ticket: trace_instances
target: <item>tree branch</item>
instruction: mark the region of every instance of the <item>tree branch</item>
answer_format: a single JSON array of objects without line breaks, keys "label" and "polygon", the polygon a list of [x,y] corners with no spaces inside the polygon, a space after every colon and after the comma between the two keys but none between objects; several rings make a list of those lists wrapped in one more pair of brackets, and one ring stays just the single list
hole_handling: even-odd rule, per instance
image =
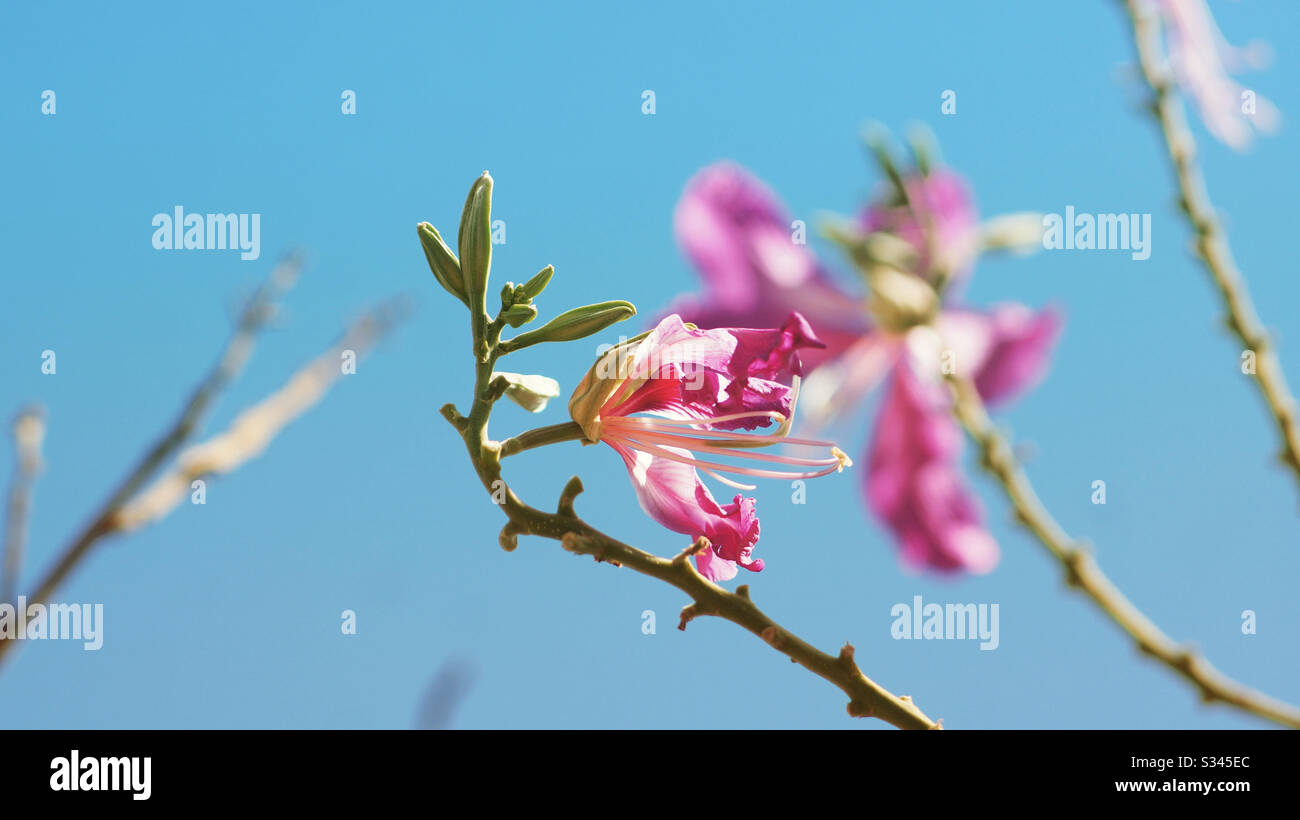
[{"label": "tree branch", "polygon": [[[555,513],[547,513],[524,504],[502,480],[500,462],[503,455],[526,448],[490,440],[487,429],[491,408],[498,395],[491,387],[491,375],[498,356],[500,326],[488,326],[483,342],[488,350],[487,360],[476,362],[475,398],[468,417],[464,417],[451,404],[442,408],[442,414],[461,434],[479,479],[498,502],[508,520],[499,537],[503,549],[514,550],[519,535],[537,535],[560,541],[566,550],[657,578],[687,593],[694,602],[683,609],[679,628],[683,629],[692,618],[710,614],[740,625],[794,661],[839,687],[849,697],[848,714],[857,717],[876,717],[902,729],[941,729],[941,723],[930,719],[906,696],[896,696],[863,674],[855,662],[853,648],[848,644],[835,656],[824,653],[776,623],[751,601],[747,585],[731,593],[701,576],[688,558],[709,543],[702,538],[674,559],[665,559],[621,542],[593,528],[575,514],[574,499],[583,489],[576,475],[564,488]],[[554,429],[543,437],[559,435]]]},{"label": "tree branch", "polygon": [[980,449],[983,467],[997,479],[1014,508],[1018,522],[1028,530],[1063,567],[1067,583],[1080,591],[1131,637],[1140,651],[1165,665],[1192,684],[1206,703],[1221,702],[1268,720],[1294,728],[1300,728],[1300,709],[1251,689],[1222,674],[1191,647],[1178,645],[1127,599],[1102,571],[1087,546],[1073,540],[1044,507],[1015,458],[1011,443],[995,429],[974,386],[966,379],[948,373],[947,379],[954,397],[954,414]]},{"label": "tree branch", "polygon": [[1214,209],[1196,160],[1196,145],[1175,91],[1176,86],[1161,56],[1159,23],[1140,0],[1123,0],[1132,24],[1141,72],[1153,95],[1150,109],[1162,133],[1177,181],[1181,208],[1187,217],[1195,234],[1195,250],[1218,291],[1226,309],[1225,325],[1256,358],[1255,381],[1276,425],[1283,446],[1279,458],[1300,481],[1300,427],[1297,422],[1296,402],[1288,386],[1272,341],[1258,317],[1245,280],[1233,260],[1226,233]]},{"label": "tree branch", "polygon": [[342,353],[351,350],[360,360],[390,330],[403,308],[394,302],[367,313],[350,328],[339,342],[293,375],[281,388],[237,416],[226,431],[181,453],[173,467],[127,503],[111,517],[104,534],[128,531],[156,522],[167,515],[189,493],[193,480],[229,473],[261,454],[269,444],[287,425],[316,404],[342,375]]},{"label": "tree branch", "polygon": [[[120,485],[88,525],[65,548],[28,597],[29,602],[45,602],[105,537],[136,528],[164,517],[183,498],[194,478],[229,472],[260,453],[281,429],[320,399],[342,371],[341,351],[351,349],[361,358],[407,311],[406,300],[392,300],[354,323],[340,342],[293,376],[282,388],[238,416],[226,432],[181,454],[173,468],[144,490],[144,484],[162,469],[197,426],[198,421],[217,393],[241,370],[248,357],[254,335],[273,314],[274,298],[283,292],[297,274],[298,262],[295,258],[277,267],[243,312],[236,331],[215,368],[200,385],[178,419]],[[15,648],[16,640],[0,640],[0,663]]]},{"label": "tree branch", "polygon": [[8,501],[3,558],[0,568],[0,603],[14,601],[14,592],[18,584],[28,527],[28,519],[35,482],[42,466],[41,446],[45,431],[44,414],[39,408],[31,407],[20,411],[13,423],[13,437],[16,454],[14,476]]},{"label": "tree branch", "polygon": [[[70,543],[38,588],[43,594],[32,597],[33,602],[42,601],[85,557],[95,543],[112,529],[112,518],[171,458],[193,435],[206,412],[218,395],[241,372],[251,353],[256,336],[274,316],[278,299],[294,284],[300,271],[301,259],[291,254],[276,266],[268,278],[255,292],[242,309],[231,337],[215,365],[197,387],[177,418],[118,485],[88,523]],[[0,641],[0,660],[11,647],[13,641]]]}]

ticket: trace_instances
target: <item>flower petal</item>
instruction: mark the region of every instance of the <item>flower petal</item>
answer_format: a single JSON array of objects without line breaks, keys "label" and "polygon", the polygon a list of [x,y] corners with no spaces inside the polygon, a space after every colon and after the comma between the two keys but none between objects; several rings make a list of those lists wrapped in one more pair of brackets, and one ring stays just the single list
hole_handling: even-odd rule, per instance
[{"label": "flower petal", "polygon": [[[650,455],[617,442],[609,442],[626,464],[641,506],[648,515],[666,528],[693,538],[704,536],[711,542],[713,555],[697,561],[701,573],[713,580],[726,580],[734,576],[737,565],[755,571],[762,570],[763,561],[752,559],[752,552],[761,532],[754,501],[737,495],[731,504],[720,506],[702,482],[693,466]],[[690,454],[677,448],[668,448],[684,456]]]},{"label": "flower petal", "polygon": [[799,411],[802,417],[802,428],[807,435],[824,428],[836,418],[846,414],[872,391],[888,373],[898,359],[901,343],[897,337],[877,331],[862,337],[836,360],[817,369],[802,385]]},{"label": "flower petal", "polygon": [[1057,310],[1049,308],[1037,313],[1020,304],[996,305],[989,314],[960,310],[945,311],[938,320],[940,335],[956,350],[958,367],[970,368],[976,387],[985,401],[991,403],[1002,401],[1033,386],[1045,372],[1049,355],[1062,326],[1062,320]]},{"label": "flower petal", "polygon": [[810,370],[839,353],[868,328],[857,300],[835,284],[808,247],[793,240],[791,219],[775,195],[746,169],[731,163],[720,163],[704,169],[689,181],[675,212],[674,223],[679,245],[705,281],[705,296],[680,299],[669,309],[702,327],[778,327],[793,309],[805,315],[827,347],[821,352],[811,351],[804,361]]},{"label": "flower petal", "polygon": [[904,363],[895,368],[891,386],[880,412],[868,457],[868,469],[864,488],[869,508],[892,529],[898,541],[905,564],[943,571],[988,572],[996,565],[999,555],[998,545],[982,525],[978,502],[964,485],[960,470],[961,432],[948,413],[946,397],[940,386],[922,383]]},{"label": "flower petal", "polygon": [[[798,352],[823,347],[803,317],[794,312],[779,329],[728,328],[709,330],[687,328],[677,313],[664,318],[632,354],[630,366],[616,369],[629,383],[615,390],[599,411],[602,417],[626,416],[640,412],[680,418],[704,418],[763,410],[789,414],[792,395],[788,380],[800,371]],[[717,424],[716,429],[752,429],[772,425],[771,417],[750,417]]]}]

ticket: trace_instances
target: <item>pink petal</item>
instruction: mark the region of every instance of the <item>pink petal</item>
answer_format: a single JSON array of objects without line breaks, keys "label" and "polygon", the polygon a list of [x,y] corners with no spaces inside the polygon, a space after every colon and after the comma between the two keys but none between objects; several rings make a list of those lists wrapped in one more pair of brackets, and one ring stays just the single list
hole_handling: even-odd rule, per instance
[{"label": "pink petal", "polygon": [[[763,568],[763,561],[752,559],[752,552],[761,532],[754,501],[737,495],[731,504],[720,506],[700,479],[693,466],[650,455],[617,442],[609,442],[624,460],[642,508],[649,516],[668,529],[695,538],[703,535],[711,541],[713,554],[697,561],[701,573],[712,580],[726,580],[734,576],[737,565],[756,572]],[[676,448],[669,448],[683,455],[690,455]]]},{"label": "pink petal", "polygon": [[706,294],[677,300],[670,309],[702,327],[779,327],[792,310],[804,314],[827,348],[808,352],[803,361],[810,370],[838,354],[868,328],[857,301],[835,285],[808,247],[792,241],[791,218],[772,192],[748,171],[733,163],[720,163],[704,169],[689,181],[675,212],[674,223],[679,244],[704,281]]},{"label": "pink petal", "polygon": [[988,572],[998,563],[998,545],[982,525],[979,504],[962,482],[960,459],[962,433],[948,413],[947,399],[940,385],[922,383],[904,363],[895,368],[891,387],[881,409],[868,456],[865,491],[869,508],[895,532],[905,564],[945,571]]},{"label": "pink petal", "polygon": [[[629,367],[633,378],[645,380],[629,394],[618,390],[601,410],[602,417],[625,416],[640,412],[680,418],[703,418],[757,411],[789,412],[792,396],[788,380],[799,371],[799,352],[823,347],[802,317],[795,312],[777,329],[728,328],[708,330],[687,328],[677,314],[666,316],[636,349]],[[753,417],[717,424],[717,429],[753,429],[773,424],[769,417]]]},{"label": "pink petal", "polygon": [[996,305],[989,314],[963,310],[944,311],[938,322],[939,330],[944,339],[955,347],[957,368],[968,368],[974,375],[975,385],[986,402],[997,403],[1031,387],[1044,375],[1050,353],[1062,326],[1062,319],[1055,309],[1049,308],[1037,313],[1020,304]]},{"label": "pink petal", "polygon": [[837,418],[848,413],[871,392],[890,371],[897,361],[903,342],[901,337],[876,331],[867,334],[852,345],[835,361],[822,366],[804,382],[800,400],[801,427],[808,436],[824,428]]}]

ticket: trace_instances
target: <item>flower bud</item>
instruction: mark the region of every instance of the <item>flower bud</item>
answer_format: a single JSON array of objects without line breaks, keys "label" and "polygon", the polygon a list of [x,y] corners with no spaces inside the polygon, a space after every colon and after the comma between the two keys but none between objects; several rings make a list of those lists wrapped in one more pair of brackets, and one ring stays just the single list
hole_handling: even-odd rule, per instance
[{"label": "flower bud", "polygon": [[933,286],[921,277],[890,266],[877,264],[867,271],[867,279],[871,294],[868,306],[869,311],[883,329],[892,332],[902,332],[916,326],[928,323],[933,319],[939,309],[939,297]]},{"label": "flower bud", "polygon": [[458,246],[463,285],[471,310],[482,313],[490,270],[492,249],[490,224],[491,212],[492,177],[485,171],[473,184],[467,196],[460,223],[458,237]]},{"label": "flower bud", "polygon": [[580,339],[603,330],[613,324],[636,315],[635,307],[626,301],[616,300],[573,309],[553,318],[542,327],[502,342],[501,347],[506,352],[517,350],[542,342],[559,342]]},{"label": "flower bud", "polygon": [[515,304],[503,311],[501,315],[504,320],[510,327],[515,328],[532,321],[537,317],[538,311],[534,305],[528,304]]},{"label": "flower bud", "polygon": [[522,285],[522,294],[525,299],[530,300],[535,299],[542,293],[549,283],[554,273],[554,269],[552,265],[548,265]]},{"label": "flower bud", "polygon": [[463,282],[460,264],[457,258],[446,245],[439,233],[430,223],[422,222],[417,225],[417,230],[428,264],[436,279],[446,290],[468,306],[468,302]]}]

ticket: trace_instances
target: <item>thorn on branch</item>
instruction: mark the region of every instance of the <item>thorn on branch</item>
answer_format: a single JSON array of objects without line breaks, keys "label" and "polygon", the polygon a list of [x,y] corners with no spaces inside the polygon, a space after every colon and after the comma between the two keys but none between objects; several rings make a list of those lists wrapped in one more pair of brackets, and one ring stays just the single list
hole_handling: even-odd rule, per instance
[{"label": "thorn on branch", "polygon": [[838,659],[841,664],[852,671],[856,671],[855,654],[855,650],[851,643],[846,642],[839,653]]},{"label": "thorn on branch", "polygon": [[691,545],[674,557],[673,563],[677,565],[689,566],[689,559],[701,552],[711,548],[711,543],[708,538],[700,535]]},{"label": "thorn on branch", "polygon": [[466,429],[468,425],[468,419],[461,415],[452,402],[441,407],[440,412],[443,417],[459,431],[463,433]]},{"label": "thorn on branch", "polygon": [[699,608],[698,604],[691,604],[686,606],[681,610],[678,628],[681,631],[685,631],[686,625],[700,615],[707,614]]},{"label": "thorn on branch", "polygon": [[748,601],[750,600],[750,590],[748,584],[742,584],[737,587],[734,594],[738,597]]},{"label": "thorn on branch", "polygon": [[491,403],[495,402],[503,396],[510,385],[510,381],[505,376],[498,376],[491,380],[483,397],[485,401]]},{"label": "thorn on branch", "polygon": [[574,507],[574,502],[577,496],[583,492],[584,488],[580,478],[575,474],[566,484],[562,491],[557,507],[557,515],[573,518],[577,517]]},{"label": "thorn on branch", "polygon": [[505,551],[510,552],[514,551],[518,544],[518,535],[523,534],[529,534],[530,530],[526,526],[511,520],[506,523],[499,534],[499,544]]},{"label": "thorn on branch", "polygon": [[860,718],[864,718],[871,717],[873,713],[872,709],[868,706],[855,701],[850,701],[847,705],[847,712],[851,717]]}]

